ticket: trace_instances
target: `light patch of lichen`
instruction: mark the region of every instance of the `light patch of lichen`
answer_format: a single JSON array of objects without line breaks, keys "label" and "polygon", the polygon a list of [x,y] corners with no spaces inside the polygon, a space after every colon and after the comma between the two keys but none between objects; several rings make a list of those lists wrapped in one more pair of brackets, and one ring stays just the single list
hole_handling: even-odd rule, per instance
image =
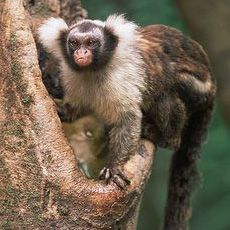
[{"label": "light patch of lichen", "polygon": [[27,89],[27,85],[23,83],[19,85],[17,85],[17,91],[18,89],[21,93],[25,93]]},{"label": "light patch of lichen", "polygon": [[[41,226],[42,220],[40,204],[40,199],[39,194],[31,190],[25,191],[21,191],[12,187],[9,181],[5,188],[6,196],[0,200],[0,214],[3,220],[0,224],[0,229],[26,229]],[[30,219],[33,226],[28,226],[31,224],[26,220]]]},{"label": "light patch of lichen", "polygon": [[6,220],[4,221],[3,221],[1,225],[0,224],[1,229],[5,230],[9,230],[13,229],[13,225],[11,221],[7,220]]},{"label": "light patch of lichen", "polygon": [[34,121],[33,124],[33,130],[36,134],[40,134],[39,133],[41,130],[40,124],[39,123]]},{"label": "light patch of lichen", "polygon": [[16,212],[15,211],[15,207],[19,201],[19,198],[20,194],[18,190],[12,188],[12,186],[9,181],[9,183],[5,186],[5,196],[4,198],[0,200],[0,212],[1,216],[5,217],[5,219],[1,224],[1,229],[7,229],[10,227],[11,227],[10,229],[13,229],[13,227],[12,223],[13,219],[18,217],[18,213]]},{"label": "light patch of lichen", "polygon": [[31,166],[33,165],[33,167],[31,167],[31,171],[35,171],[33,170],[37,169],[38,165],[38,162],[36,157],[35,148],[35,147],[32,143],[30,146],[29,144],[25,150],[25,154],[22,159],[23,163],[28,169],[28,165],[32,165]]},{"label": "light patch of lichen", "polygon": [[17,81],[15,82],[19,83],[18,81],[20,80],[22,75],[22,71],[20,67],[20,64],[17,62],[12,60],[11,67],[11,80],[13,81]]},{"label": "light patch of lichen", "polygon": [[25,94],[23,98],[21,100],[24,106],[25,105],[27,107],[29,107],[33,102],[33,97],[31,95],[27,94]]},{"label": "light patch of lichen", "polygon": [[9,47],[10,51],[14,51],[16,48],[17,42],[16,38],[16,34],[15,33],[11,33],[10,36],[9,40],[9,44],[8,49]]},{"label": "light patch of lichen", "polygon": [[[10,80],[8,81],[13,81],[8,83],[8,84],[15,85],[19,94],[21,101],[21,102],[25,107],[29,107],[32,103],[33,101],[33,97],[27,91],[27,84],[23,82],[22,78],[23,74],[23,71],[19,61],[16,59],[18,59],[17,54],[18,56],[18,49],[20,49],[19,44],[21,43],[17,40],[17,36],[16,33],[12,32],[9,39],[8,46],[9,49],[11,54],[11,71]],[[11,94],[14,98],[13,99],[14,102],[16,97]],[[10,97],[9,100],[11,100],[12,101]]]},{"label": "light patch of lichen", "polygon": [[44,154],[44,160],[43,158],[44,162],[43,162],[48,168],[50,164],[53,164],[53,160],[52,155],[50,150],[47,150]]},{"label": "light patch of lichen", "polygon": [[22,128],[25,124],[25,122],[21,120],[20,121],[16,121],[12,120],[13,121],[8,121],[7,123],[8,129],[8,133],[9,135],[13,135],[20,138],[25,138],[25,136],[24,132]]},{"label": "light patch of lichen", "polygon": [[16,84],[17,91],[19,95],[21,102],[24,106],[28,108],[33,102],[33,97],[32,95],[28,93],[28,88],[27,84],[23,82],[22,77],[22,75],[23,73],[19,63],[15,61],[13,61],[11,67],[11,80],[15,82]]}]

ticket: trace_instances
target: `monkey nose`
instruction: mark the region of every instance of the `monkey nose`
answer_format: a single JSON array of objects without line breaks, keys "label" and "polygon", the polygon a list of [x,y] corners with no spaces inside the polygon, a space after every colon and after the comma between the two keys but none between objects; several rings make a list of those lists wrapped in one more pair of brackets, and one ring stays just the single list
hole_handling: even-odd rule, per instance
[{"label": "monkey nose", "polygon": [[89,53],[88,49],[82,48],[77,51],[77,55],[82,55],[83,56],[88,54]]},{"label": "monkey nose", "polygon": [[75,51],[74,53],[74,57],[75,63],[79,65],[80,66],[87,66],[92,63],[92,54],[90,50],[84,48],[80,48],[80,49]]}]

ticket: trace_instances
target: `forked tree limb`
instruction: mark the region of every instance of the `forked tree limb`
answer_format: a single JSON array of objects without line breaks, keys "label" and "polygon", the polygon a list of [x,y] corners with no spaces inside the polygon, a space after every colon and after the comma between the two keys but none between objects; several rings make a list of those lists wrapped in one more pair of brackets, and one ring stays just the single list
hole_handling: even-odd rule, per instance
[{"label": "forked tree limb", "polygon": [[31,23],[23,6],[23,0],[1,0],[0,4],[2,8],[0,30],[0,154],[0,228],[25,229],[135,229],[138,215],[138,209],[145,185],[150,174],[154,150],[154,146],[149,141],[142,141],[140,145],[142,154],[138,150],[125,166],[125,175],[131,179],[131,184],[126,190],[122,191],[112,183],[106,186],[103,182],[87,180],[76,165],[76,161],[65,136],[53,102],[49,96],[41,80],[41,73],[38,65],[36,47],[30,27]]}]

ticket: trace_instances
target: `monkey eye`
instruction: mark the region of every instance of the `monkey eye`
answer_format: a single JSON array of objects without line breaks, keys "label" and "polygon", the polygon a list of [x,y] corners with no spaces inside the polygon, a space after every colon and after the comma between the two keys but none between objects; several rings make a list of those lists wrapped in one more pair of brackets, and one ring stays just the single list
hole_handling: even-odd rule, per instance
[{"label": "monkey eye", "polygon": [[77,46],[78,46],[79,42],[76,40],[69,40],[70,45],[74,47]]},{"label": "monkey eye", "polygon": [[85,133],[88,138],[93,138],[93,133],[91,131],[87,130]]},{"label": "monkey eye", "polygon": [[90,46],[94,46],[96,43],[96,41],[91,39],[89,41],[88,39],[87,45]]}]

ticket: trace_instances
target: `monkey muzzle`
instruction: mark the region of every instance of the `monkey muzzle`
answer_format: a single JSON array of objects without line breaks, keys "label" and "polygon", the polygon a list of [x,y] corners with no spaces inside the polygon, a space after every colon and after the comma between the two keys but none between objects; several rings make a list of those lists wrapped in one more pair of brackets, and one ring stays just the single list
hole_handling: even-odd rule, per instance
[{"label": "monkey muzzle", "polygon": [[77,50],[74,53],[74,60],[77,65],[81,67],[85,67],[91,64],[93,59],[93,56],[91,50],[83,48],[81,48]]}]

